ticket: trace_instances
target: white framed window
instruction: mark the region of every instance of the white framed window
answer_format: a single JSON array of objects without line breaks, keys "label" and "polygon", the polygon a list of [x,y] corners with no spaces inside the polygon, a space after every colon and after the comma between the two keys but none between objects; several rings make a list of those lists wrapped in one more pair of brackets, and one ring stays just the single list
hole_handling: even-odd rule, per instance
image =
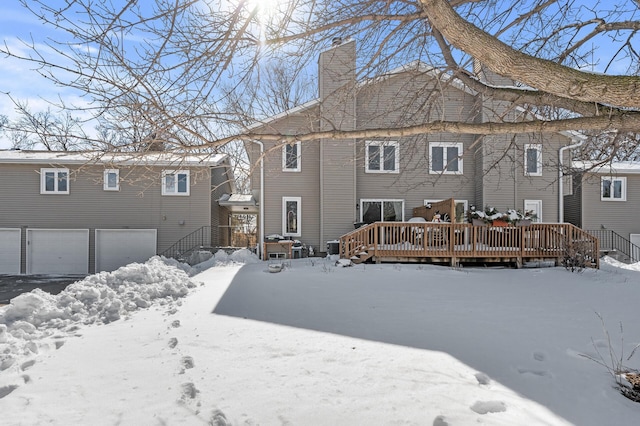
[{"label": "white framed window", "polygon": [[190,193],[190,172],[181,170],[166,170],[162,172],[162,195],[173,195],[188,196]]},{"label": "white framed window", "polygon": [[524,144],[524,176],[542,176],[542,144]]},{"label": "white framed window", "polygon": [[535,222],[539,222],[538,223],[542,222],[542,200],[524,200],[523,207],[524,205],[524,212],[528,212],[532,211],[537,217],[531,221]]},{"label": "white framed window", "polygon": [[290,144],[285,144],[282,149],[282,171],[299,172],[301,169],[301,158],[300,141]]},{"label": "white framed window", "polygon": [[[467,211],[468,213],[468,200],[454,200],[455,206],[455,223],[464,223],[468,222]],[[424,205],[426,206],[430,204],[439,202],[444,200],[440,199],[424,199]],[[452,218],[449,219],[453,222]]]},{"label": "white framed window", "polygon": [[283,236],[290,236],[301,237],[301,217],[302,213],[301,202],[302,201],[301,197],[282,197],[282,210],[283,214],[282,221],[282,231]]},{"label": "white framed window", "polygon": [[103,189],[106,191],[120,191],[119,182],[119,169],[104,169]]},{"label": "white framed window", "polygon": [[626,177],[601,177],[601,201],[626,201]]},{"label": "white framed window", "polygon": [[397,141],[365,141],[365,173],[399,173],[399,145]]},{"label": "white framed window", "polygon": [[462,160],[463,147],[462,143],[433,142],[429,144],[430,155],[429,158],[429,174],[453,174],[458,175],[463,174],[463,158]]},{"label": "white framed window", "polygon": [[69,194],[69,170],[65,168],[42,168],[40,171],[40,194]]},{"label": "white framed window", "polygon": [[391,222],[400,222],[404,221],[404,200],[400,199],[360,199],[360,218],[361,222],[372,223],[380,221]]}]

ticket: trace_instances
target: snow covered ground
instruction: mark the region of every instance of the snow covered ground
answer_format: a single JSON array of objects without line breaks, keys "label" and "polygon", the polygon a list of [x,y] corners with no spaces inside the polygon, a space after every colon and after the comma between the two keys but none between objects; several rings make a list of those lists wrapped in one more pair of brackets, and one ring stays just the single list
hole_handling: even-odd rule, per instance
[{"label": "snow covered ground", "polygon": [[621,397],[608,370],[584,355],[611,363],[609,346],[632,369],[640,368],[640,353],[626,360],[640,340],[640,267],[620,265],[608,258],[600,269],[571,274],[561,268],[532,269],[452,268],[427,265],[360,265],[342,268],[330,259],[295,259],[281,273],[269,273],[267,264],[242,251],[230,258],[222,253],[195,268],[158,258],[85,278],[55,296],[36,291],[19,296],[0,310],[0,424],[5,425],[393,425],[629,425],[639,423],[640,404]]}]

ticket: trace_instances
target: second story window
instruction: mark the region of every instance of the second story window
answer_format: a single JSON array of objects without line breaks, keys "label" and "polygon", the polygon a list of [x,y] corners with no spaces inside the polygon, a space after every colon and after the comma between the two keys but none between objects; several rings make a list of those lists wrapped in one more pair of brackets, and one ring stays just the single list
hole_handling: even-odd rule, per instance
[{"label": "second story window", "polygon": [[626,201],[626,177],[601,177],[601,201]]},{"label": "second story window", "polygon": [[429,144],[430,151],[429,166],[429,174],[463,174],[463,158],[462,160],[463,147],[463,143],[456,143],[437,142]]},{"label": "second story window", "polygon": [[177,195],[188,196],[190,192],[190,176],[189,171],[175,170],[166,170],[162,172],[162,195]]},{"label": "second story window", "polygon": [[542,176],[542,144],[524,144],[524,172],[525,176]]},{"label": "second story window", "polygon": [[394,141],[366,141],[365,144],[366,149],[365,154],[365,172],[370,173],[399,173],[399,167],[398,142]]},{"label": "second story window", "polygon": [[283,147],[283,165],[282,167],[283,171],[293,171],[297,172],[301,170],[300,165],[301,160],[300,155],[300,141],[290,144],[285,144]]},{"label": "second story window", "polygon": [[104,176],[103,189],[106,191],[119,191],[119,170],[115,169],[106,169],[104,172]]},{"label": "second story window", "polygon": [[42,168],[40,175],[40,194],[69,194],[69,170],[65,168]]}]

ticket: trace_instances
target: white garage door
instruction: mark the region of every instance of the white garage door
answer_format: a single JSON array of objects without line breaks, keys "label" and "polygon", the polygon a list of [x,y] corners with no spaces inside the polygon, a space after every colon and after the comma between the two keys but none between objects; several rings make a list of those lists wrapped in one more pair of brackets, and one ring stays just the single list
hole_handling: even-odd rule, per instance
[{"label": "white garage door", "polygon": [[27,229],[27,274],[88,274],[89,229]]},{"label": "white garage door", "polygon": [[115,270],[122,266],[135,262],[144,262],[156,254],[156,247],[157,233],[156,229],[96,229],[95,234],[95,246],[96,272]]},{"label": "white garage door", "polygon": [[0,228],[0,274],[20,274],[20,263],[21,233],[21,229],[17,228]]}]

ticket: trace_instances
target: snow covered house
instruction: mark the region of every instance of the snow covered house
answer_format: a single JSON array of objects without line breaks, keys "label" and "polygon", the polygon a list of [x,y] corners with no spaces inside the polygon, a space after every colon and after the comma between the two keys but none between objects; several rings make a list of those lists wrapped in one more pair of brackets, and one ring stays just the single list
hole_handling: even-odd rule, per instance
[{"label": "snow covered house", "polygon": [[218,224],[226,219],[226,211],[216,203],[215,195],[230,191],[226,156],[221,154],[205,156],[177,156],[162,152],[109,154],[92,152],[65,152],[8,150],[0,152],[0,174],[4,182],[0,189],[0,274],[84,274],[113,270],[132,261],[146,261],[149,257],[183,246],[178,243],[186,238],[193,242],[198,235],[200,243],[214,246],[221,245]]},{"label": "snow covered house", "polygon": [[[275,234],[299,240],[322,254],[328,248],[327,243],[353,230],[354,224],[381,221],[408,221],[414,208],[443,199],[455,198],[457,219],[464,220],[468,209],[490,206],[502,211],[509,209],[534,210],[540,223],[562,223],[562,181],[559,177],[563,161],[569,161],[568,148],[578,142],[579,135],[568,133],[490,135],[438,133],[398,137],[384,137],[382,132],[371,132],[371,136],[356,139],[335,137],[285,144],[267,141],[245,143],[250,159],[260,166],[251,178],[253,193],[260,206],[261,236]],[[502,120],[513,121],[521,119],[526,111],[508,108],[500,102],[485,98],[448,75],[418,63],[412,63],[379,77],[357,80],[356,75],[356,44],[354,40],[338,41],[320,55],[318,65],[319,97],[305,104],[255,124],[249,130],[258,133],[279,133],[293,136],[314,131],[321,132],[382,129],[404,125],[416,125],[443,120],[473,123]],[[478,68],[480,77],[493,84],[505,83]]]},{"label": "snow covered house", "polygon": [[573,161],[572,166],[574,173],[570,193],[565,196],[565,220],[590,232],[600,237],[601,249],[615,251],[633,261],[640,261],[640,222],[638,214],[640,207],[640,162],[613,162],[602,164],[584,161]]}]

